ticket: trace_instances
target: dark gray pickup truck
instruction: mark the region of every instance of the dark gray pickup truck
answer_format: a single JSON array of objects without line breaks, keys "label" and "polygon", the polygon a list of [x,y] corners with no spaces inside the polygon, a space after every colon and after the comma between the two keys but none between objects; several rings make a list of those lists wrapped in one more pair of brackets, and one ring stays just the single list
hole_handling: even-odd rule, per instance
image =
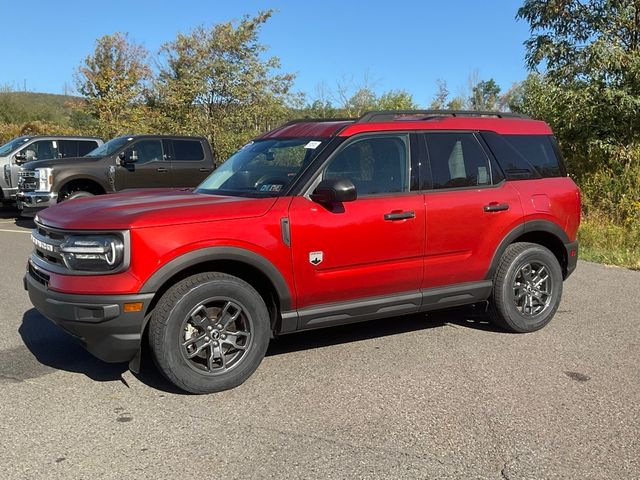
[{"label": "dark gray pickup truck", "polygon": [[26,162],[19,171],[17,201],[22,216],[33,216],[42,209],[65,200],[114,192],[126,189],[169,187],[195,187],[214,170],[215,164],[208,141],[201,137],[139,135],[114,138],[81,158],[68,158]]}]

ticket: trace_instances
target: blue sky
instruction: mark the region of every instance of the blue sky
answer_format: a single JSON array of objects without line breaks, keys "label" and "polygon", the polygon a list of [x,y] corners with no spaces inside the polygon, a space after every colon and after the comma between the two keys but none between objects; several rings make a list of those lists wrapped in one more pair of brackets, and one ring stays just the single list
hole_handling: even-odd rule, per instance
[{"label": "blue sky", "polygon": [[478,79],[494,78],[504,91],[526,76],[523,41],[529,37],[528,24],[514,19],[522,0],[422,0],[369,1],[307,0],[240,1],[204,0],[157,1],[139,0],[100,2],[105,8],[94,8],[95,2],[70,0],[58,2],[39,0],[24,2],[3,1],[3,25],[0,29],[0,85],[22,90],[25,82],[27,90],[63,94],[65,84],[73,88],[73,72],[84,58],[93,50],[95,39],[102,35],[119,31],[129,33],[131,39],[142,44],[153,53],[164,43],[198,25],[213,25],[270,8],[278,11],[263,28],[261,42],[269,46],[268,54],[280,57],[283,71],[297,72],[296,89],[314,98],[319,84],[335,89],[337,84],[358,86],[366,80],[379,93],[392,89],[406,89],[422,107],[428,105],[436,89],[436,79],[445,79],[453,96],[464,91],[469,76],[475,72]]}]

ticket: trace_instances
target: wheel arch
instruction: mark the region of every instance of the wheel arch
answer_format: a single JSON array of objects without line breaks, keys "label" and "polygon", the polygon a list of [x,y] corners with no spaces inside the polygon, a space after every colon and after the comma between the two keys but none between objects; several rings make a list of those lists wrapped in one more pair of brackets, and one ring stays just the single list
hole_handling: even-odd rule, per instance
[{"label": "wheel arch", "polygon": [[271,316],[272,330],[278,331],[281,313],[292,309],[292,297],[289,287],[281,273],[269,260],[254,252],[236,247],[208,247],[186,253],[170,261],[155,272],[143,285],[139,293],[154,293],[154,297],[147,309],[147,316],[164,293],[178,281],[195,274],[210,271],[215,271],[229,274],[242,279],[254,287],[263,298]]},{"label": "wheel arch", "polygon": [[66,193],[72,193],[75,186],[79,187],[78,190],[83,190],[96,195],[106,194],[107,190],[103,184],[95,178],[79,176],[77,177],[72,177],[64,178],[61,182],[62,184],[57,194],[62,195]]},{"label": "wheel arch", "polygon": [[568,259],[566,246],[570,241],[565,231],[556,223],[546,220],[532,220],[522,224],[510,231],[501,242],[495,252],[485,279],[493,279],[500,260],[508,246],[517,242],[528,242],[538,244],[550,250],[558,260],[562,270],[563,278],[568,277]]}]

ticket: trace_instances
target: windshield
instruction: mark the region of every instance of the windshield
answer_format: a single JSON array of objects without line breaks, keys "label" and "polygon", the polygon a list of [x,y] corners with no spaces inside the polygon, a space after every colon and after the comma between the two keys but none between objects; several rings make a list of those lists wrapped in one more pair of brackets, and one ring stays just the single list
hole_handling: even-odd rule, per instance
[{"label": "windshield", "polygon": [[111,155],[120,149],[128,143],[134,139],[131,137],[117,137],[98,147],[84,156],[89,157],[103,157]]},{"label": "windshield", "polygon": [[25,143],[29,141],[31,137],[18,137],[6,143],[0,147],[0,156],[5,156],[18,148]]},{"label": "windshield", "polygon": [[210,175],[196,190],[200,193],[251,196],[279,196],[286,188],[311,162],[319,151],[322,141],[310,138],[298,138],[296,139],[277,139],[261,140],[249,143],[233,155]]}]

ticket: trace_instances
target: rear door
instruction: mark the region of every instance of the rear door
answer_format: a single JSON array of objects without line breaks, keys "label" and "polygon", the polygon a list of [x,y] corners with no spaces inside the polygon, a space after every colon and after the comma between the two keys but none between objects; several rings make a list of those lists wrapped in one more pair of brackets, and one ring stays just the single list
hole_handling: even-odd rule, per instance
[{"label": "rear door", "polygon": [[205,178],[210,174],[213,169],[212,165],[205,160],[205,152],[201,140],[195,139],[172,139],[165,142],[171,144],[171,149],[169,154],[172,167],[172,186],[177,187],[195,187]]},{"label": "rear door", "polygon": [[327,207],[311,201],[308,195],[294,197],[290,206],[289,215],[295,281],[299,308],[323,304],[398,294],[406,294],[418,296],[423,274],[423,257],[425,245],[425,211],[423,194],[410,188],[417,185],[417,169],[412,167],[408,133],[361,136],[348,140],[329,160],[321,172],[321,178],[342,177],[349,178],[358,190],[357,200]]},{"label": "rear door", "polygon": [[475,132],[436,132],[422,134],[426,144],[429,161],[423,165],[423,183],[427,222],[425,267],[423,289],[483,280],[487,273],[494,254],[499,244],[506,234],[522,222],[523,213],[518,193],[509,183],[504,181],[504,176],[494,160],[490,157]]}]

